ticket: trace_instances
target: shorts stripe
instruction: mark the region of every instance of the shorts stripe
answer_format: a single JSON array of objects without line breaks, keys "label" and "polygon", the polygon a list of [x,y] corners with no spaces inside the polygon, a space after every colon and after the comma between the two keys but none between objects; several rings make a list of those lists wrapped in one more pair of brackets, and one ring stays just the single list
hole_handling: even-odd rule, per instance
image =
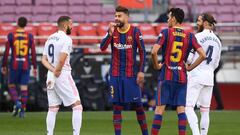
[{"label": "shorts stripe", "polygon": [[74,83],[71,77],[71,75],[69,75],[68,78],[70,84],[72,88],[73,93],[76,97],[78,95],[76,87],[75,88]]}]

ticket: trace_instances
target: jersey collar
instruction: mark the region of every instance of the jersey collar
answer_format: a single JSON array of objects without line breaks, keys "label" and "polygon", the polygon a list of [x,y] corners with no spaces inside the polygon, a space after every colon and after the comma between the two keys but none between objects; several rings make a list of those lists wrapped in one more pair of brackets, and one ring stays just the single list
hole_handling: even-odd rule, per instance
[{"label": "jersey collar", "polygon": [[125,31],[121,31],[121,30],[117,28],[118,32],[124,34],[128,32],[131,26],[130,23],[128,27]]},{"label": "jersey collar", "polygon": [[66,36],[66,33],[64,31],[60,30],[56,31],[60,34],[65,34]]}]

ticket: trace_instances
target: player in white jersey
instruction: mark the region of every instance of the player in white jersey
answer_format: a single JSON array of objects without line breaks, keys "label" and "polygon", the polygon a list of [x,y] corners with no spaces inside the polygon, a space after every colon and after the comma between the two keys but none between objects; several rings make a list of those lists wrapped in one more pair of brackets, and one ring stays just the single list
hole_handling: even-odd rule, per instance
[{"label": "player in white jersey", "polygon": [[[196,37],[199,43],[202,47],[206,53],[207,57],[205,61],[204,61],[197,67],[188,73],[188,79],[187,95],[186,104],[186,112],[188,120],[189,123],[192,130],[193,135],[207,135],[209,126],[209,113],[212,94],[214,82],[214,71],[217,67],[219,63],[220,59],[221,51],[221,43],[219,39],[214,33],[212,29],[216,23],[215,19],[212,15],[208,13],[204,13],[198,17],[197,24],[198,28],[198,32],[196,35]],[[201,118],[200,125],[200,131],[199,129],[197,116],[194,111],[194,108],[197,103],[200,105]],[[196,52],[191,58],[190,56],[190,61],[194,61],[198,58],[198,54]]]},{"label": "player in white jersey", "polygon": [[47,82],[47,91],[49,108],[46,120],[47,128],[47,135],[53,135],[55,124],[56,115],[59,109],[59,107],[62,103],[66,106],[71,106],[73,112],[72,117],[73,135],[79,135],[82,121],[82,106],[80,100],[78,91],[76,86],[72,78],[71,73],[70,58],[70,54],[72,50],[72,39],[67,35],[71,34],[72,25],[72,21],[70,17],[66,16],[61,16],[58,20],[58,31],[50,36],[46,42],[45,45],[42,58],[42,64],[48,69]]}]

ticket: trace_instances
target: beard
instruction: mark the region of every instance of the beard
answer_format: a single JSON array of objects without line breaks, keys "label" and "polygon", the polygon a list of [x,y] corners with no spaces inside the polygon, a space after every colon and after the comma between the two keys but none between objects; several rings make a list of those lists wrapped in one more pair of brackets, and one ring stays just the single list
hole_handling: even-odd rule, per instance
[{"label": "beard", "polygon": [[199,25],[197,26],[198,30],[197,33],[198,31],[198,33],[203,31],[204,28],[203,25]]},{"label": "beard", "polygon": [[67,35],[71,35],[71,30],[73,29],[68,26],[66,32]]},{"label": "beard", "polygon": [[124,26],[124,23],[118,20],[116,20],[115,23],[116,23],[116,27],[119,27],[120,28]]}]

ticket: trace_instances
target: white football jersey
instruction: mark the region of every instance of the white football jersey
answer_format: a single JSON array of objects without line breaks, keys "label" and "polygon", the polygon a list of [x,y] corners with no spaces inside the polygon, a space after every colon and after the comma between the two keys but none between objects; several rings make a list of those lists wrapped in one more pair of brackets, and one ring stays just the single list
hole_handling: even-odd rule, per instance
[{"label": "white football jersey", "polygon": [[[213,31],[206,29],[199,33],[198,33],[195,35],[198,42],[201,45],[205,52],[207,57],[201,64],[191,71],[190,72],[188,75],[188,78],[191,82],[191,79],[196,80],[198,80],[199,83],[204,85],[213,86],[214,84],[214,70],[218,67],[220,59],[221,53],[221,49],[222,45],[220,40],[219,39],[213,32]],[[196,53],[195,53],[192,58],[192,62],[193,62],[197,59],[199,55]]]},{"label": "white football jersey", "polygon": [[59,31],[51,35],[50,36],[46,42],[45,45],[43,53],[43,55],[46,55],[49,63],[55,68],[59,61],[59,57],[60,53],[64,53],[68,54],[68,56],[62,69],[62,70],[71,71],[70,60],[70,54],[72,50],[72,40],[66,33],[62,31]]}]

